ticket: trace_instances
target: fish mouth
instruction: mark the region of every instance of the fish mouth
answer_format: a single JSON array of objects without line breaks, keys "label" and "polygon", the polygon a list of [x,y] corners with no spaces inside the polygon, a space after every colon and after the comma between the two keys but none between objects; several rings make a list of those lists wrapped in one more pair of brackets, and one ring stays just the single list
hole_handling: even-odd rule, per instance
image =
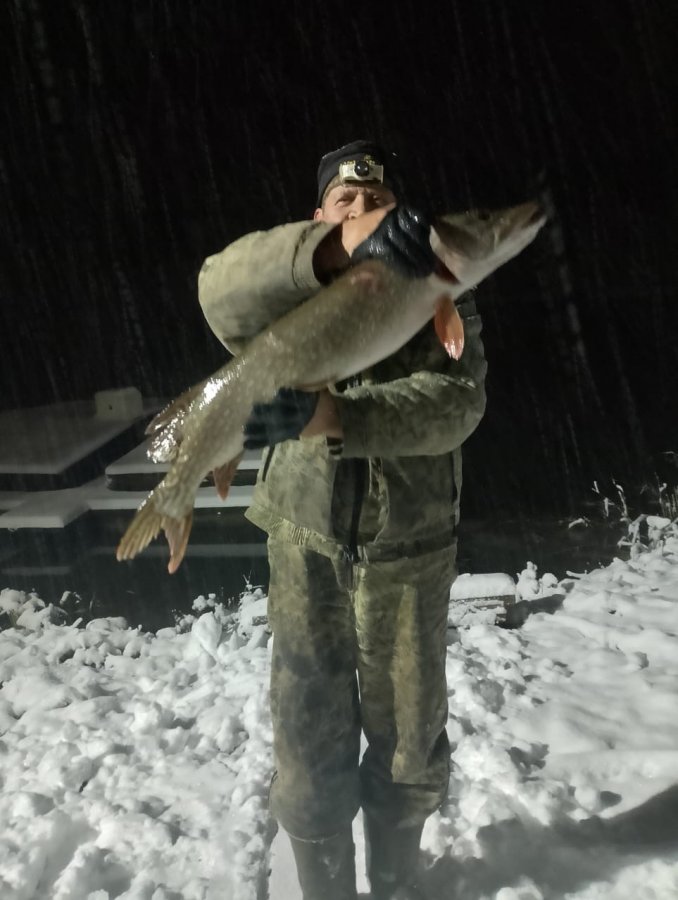
[{"label": "fish mouth", "polygon": [[536,200],[532,200],[521,204],[507,211],[504,220],[500,225],[496,234],[499,243],[505,240],[510,244],[516,242],[522,245],[528,244],[548,220],[548,214],[543,204]]},{"label": "fish mouth", "polygon": [[532,213],[528,221],[528,225],[536,224],[538,221],[545,220],[547,216],[545,211],[539,203],[535,202],[531,204],[534,208]]},{"label": "fish mouth", "polygon": [[530,227],[543,224],[547,220],[548,216],[543,206],[539,201],[531,200],[513,208],[510,212],[514,223],[520,228],[530,228]]}]

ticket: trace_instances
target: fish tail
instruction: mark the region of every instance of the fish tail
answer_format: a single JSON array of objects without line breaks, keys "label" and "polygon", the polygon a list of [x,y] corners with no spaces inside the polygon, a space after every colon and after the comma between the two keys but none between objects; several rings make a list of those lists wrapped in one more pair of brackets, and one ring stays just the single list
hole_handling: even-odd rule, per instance
[{"label": "fish tail", "polygon": [[168,516],[163,516],[162,521],[162,526],[168,542],[170,550],[170,559],[168,565],[168,572],[173,575],[180,565],[184,557],[188,542],[192,526],[193,516],[192,508],[185,516],[180,519],[176,519]]},{"label": "fish tail", "polygon": [[153,494],[140,507],[119,543],[116,553],[117,561],[133,559],[163,530],[167,538],[170,550],[170,558],[167,568],[170,574],[175,573],[184,557],[192,525],[193,511],[191,510],[181,518],[173,518],[158,511],[153,502]]},{"label": "fish tail", "polygon": [[221,500],[225,501],[228,495],[232,481],[243,455],[242,453],[224,465],[214,468],[213,473],[213,477],[217,493]]},{"label": "fish tail", "polygon": [[121,539],[116,551],[116,557],[118,561],[133,559],[157,536],[162,527],[162,513],[158,512],[153,502],[153,494],[151,494],[138,509],[132,521]]}]

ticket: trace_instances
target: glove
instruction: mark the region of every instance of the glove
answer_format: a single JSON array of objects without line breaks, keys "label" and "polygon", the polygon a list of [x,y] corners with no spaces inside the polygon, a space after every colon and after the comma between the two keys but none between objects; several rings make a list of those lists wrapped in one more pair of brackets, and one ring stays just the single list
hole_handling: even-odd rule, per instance
[{"label": "glove", "polygon": [[300,391],[289,388],[281,388],[271,402],[254,405],[250,416],[244,426],[244,449],[259,449],[291,439],[297,439],[314,414],[318,399],[317,392]]},{"label": "glove", "polygon": [[389,211],[375,231],[354,250],[351,256],[351,262],[359,262],[368,259],[378,259],[403,276],[410,278],[424,278],[433,273],[437,258],[430,244],[430,222],[424,214],[408,206],[399,206]]}]

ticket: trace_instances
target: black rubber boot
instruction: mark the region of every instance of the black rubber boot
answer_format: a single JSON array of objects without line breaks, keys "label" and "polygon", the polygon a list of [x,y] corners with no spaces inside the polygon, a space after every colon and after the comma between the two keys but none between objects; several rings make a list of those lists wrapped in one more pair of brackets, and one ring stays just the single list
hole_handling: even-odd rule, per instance
[{"label": "black rubber boot", "polygon": [[397,828],[380,822],[365,814],[364,819],[367,874],[371,885],[371,900],[426,900],[419,883],[420,867],[420,846],[423,824]]},{"label": "black rubber boot", "polygon": [[357,900],[355,865],[355,850],[350,827],[331,838],[316,842],[304,841],[290,837],[295,859],[298,876],[304,900]]}]

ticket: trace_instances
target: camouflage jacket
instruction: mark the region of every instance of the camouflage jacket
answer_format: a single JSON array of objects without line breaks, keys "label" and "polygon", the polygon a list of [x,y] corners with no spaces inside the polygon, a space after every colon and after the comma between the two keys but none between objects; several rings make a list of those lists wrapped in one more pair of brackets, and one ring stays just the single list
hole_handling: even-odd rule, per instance
[{"label": "camouflage jacket", "polygon": [[[480,335],[481,323],[471,294],[457,304],[465,322],[466,344],[460,361],[450,360],[437,339],[431,322],[399,351],[335,390],[344,436],[339,450],[323,438],[288,441],[268,449],[247,517],[271,535],[307,546],[327,555],[348,552],[355,560],[385,559],[419,555],[454,544],[461,486],[461,444],[475,429],[484,413],[486,364]],[[230,351],[237,353],[255,334],[321,288],[313,272],[313,252],[332,226],[324,223],[298,222],[247,235],[206,260],[199,276],[199,298],[208,325]]]}]

